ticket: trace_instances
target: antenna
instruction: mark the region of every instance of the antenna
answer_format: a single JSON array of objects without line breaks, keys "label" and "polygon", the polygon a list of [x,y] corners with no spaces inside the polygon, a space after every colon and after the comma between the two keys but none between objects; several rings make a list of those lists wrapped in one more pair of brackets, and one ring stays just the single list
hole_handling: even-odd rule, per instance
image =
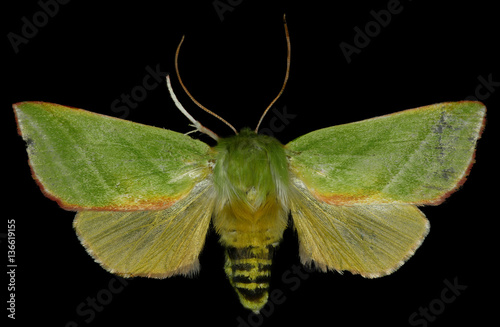
[{"label": "antenna", "polygon": [[287,44],[287,65],[286,72],[284,80],[283,85],[277,96],[272,101],[265,110],[260,119],[255,130],[256,134],[258,131],[258,129],[264,117],[275,102],[276,102],[283,92],[285,88],[289,75],[290,66],[291,58],[290,60],[291,54],[291,46],[289,34],[286,21],[286,16],[284,13],[283,18],[284,26]]},{"label": "antenna", "polygon": [[[206,134],[212,138],[216,141],[218,141],[219,137],[213,132],[210,129],[206,128],[200,123],[191,116],[178,100],[173,91],[171,84],[169,75],[167,75],[166,78],[167,86],[170,94],[174,102],[179,110],[192,122],[194,127],[199,131],[205,134]],[[189,132],[190,133],[193,131]]]},{"label": "antenna", "polygon": [[181,78],[180,75],[178,65],[178,57],[180,49],[181,46],[184,40],[184,36],[183,36],[177,48],[175,56],[175,67],[177,76],[180,83],[182,87],[185,92],[196,105],[208,113],[219,119],[233,130],[235,134],[238,134],[237,130],[229,123],[221,117],[208,109],[202,105],[192,96],[183,83]]}]

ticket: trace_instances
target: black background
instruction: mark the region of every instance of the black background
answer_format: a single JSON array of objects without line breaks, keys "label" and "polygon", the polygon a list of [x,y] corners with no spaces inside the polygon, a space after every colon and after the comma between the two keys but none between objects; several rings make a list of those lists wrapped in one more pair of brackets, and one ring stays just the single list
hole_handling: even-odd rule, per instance
[{"label": "black background", "polygon": [[[468,286],[428,325],[433,326],[454,326],[470,318],[475,326],[494,320],[493,303],[498,295],[496,237],[498,213],[492,210],[497,193],[498,171],[493,169],[498,146],[493,147],[500,87],[481,88],[480,77],[500,83],[498,36],[500,30],[495,7],[478,2],[433,1],[401,1],[399,11],[348,64],[339,46],[342,41],[354,45],[355,27],[363,28],[374,19],[370,12],[386,9],[389,1],[369,1],[344,3],[267,1],[233,1],[233,10],[224,12],[222,21],[211,1],[121,2],[71,1],[60,8],[16,54],[6,35],[11,32],[22,36],[23,16],[30,20],[41,8],[37,1],[21,1],[4,12],[4,62],[7,72],[2,99],[2,139],[4,143],[4,215],[1,229],[4,234],[8,219],[16,219],[16,321],[9,324],[45,323],[55,326],[140,326],[199,325],[238,326],[238,317],[252,326],[295,325],[357,326],[362,325],[410,326],[409,317],[420,309],[439,303],[446,280]],[[94,262],[79,243],[71,226],[74,213],[60,209],[56,203],[44,197],[30,176],[24,142],[17,134],[11,103],[32,99],[53,102],[119,117],[123,112],[113,112],[111,103],[142,83],[147,66],[174,73],[174,53],[182,35],[186,35],[179,62],[183,80],[197,100],[239,128],[255,126],[264,109],[280,89],[285,72],[286,46],[281,18],[286,12],[292,45],[292,66],[287,89],[274,107],[297,116],[274,135],[284,144],[312,130],[444,101],[457,101],[475,95],[488,106],[488,122],[476,154],[477,162],[463,188],[440,206],[423,208],[432,225],[430,234],[415,255],[392,276],[371,280],[345,273],[309,273],[299,276],[291,271],[299,264],[296,234],[288,230],[275,258],[271,289],[280,291],[286,299],[265,316],[252,316],[242,308],[223,271],[223,252],[215,232],[210,231],[201,257],[201,273],[194,278],[133,279],[110,299],[105,296],[114,277]],[[185,117],[175,108],[163,81],[128,113],[126,119],[183,132],[191,130]],[[221,136],[231,135],[231,130],[193,105],[173,78],[174,88],[182,104],[199,120]],[[99,295],[108,302],[91,318],[87,302]],[[6,262],[6,239],[2,238],[2,261]],[[270,127],[271,113],[261,127]],[[7,282],[0,286],[6,300]],[[83,304],[84,315],[76,311]]]}]

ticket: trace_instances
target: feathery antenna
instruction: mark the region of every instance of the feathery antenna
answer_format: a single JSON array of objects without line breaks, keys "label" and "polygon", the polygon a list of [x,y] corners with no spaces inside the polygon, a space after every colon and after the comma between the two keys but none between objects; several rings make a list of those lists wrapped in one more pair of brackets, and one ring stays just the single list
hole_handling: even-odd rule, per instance
[{"label": "feathery antenna", "polygon": [[219,136],[213,132],[209,129],[205,127],[191,116],[178,100],[173,91],[171,84],[169,75],[166,76],[167,87],[172,98],[178,109],[192,122],[194,127],[199,131],[202,133],[206,134],[218,142]]}]

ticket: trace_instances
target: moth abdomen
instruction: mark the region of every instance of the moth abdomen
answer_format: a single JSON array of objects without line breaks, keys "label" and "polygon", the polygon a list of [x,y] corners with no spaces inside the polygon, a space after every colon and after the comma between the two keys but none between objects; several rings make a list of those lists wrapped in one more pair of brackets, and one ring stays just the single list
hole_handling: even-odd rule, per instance
[{"label": "moth abdomen", "polygon": [[230,246],[226,247],[226,258],[225,271],[230,281],[237,293],[243,306],[257,313],[267,302],[269,286],[271,275],[271,266],[275,245],[271,245],[259,246],[236,247]]}]

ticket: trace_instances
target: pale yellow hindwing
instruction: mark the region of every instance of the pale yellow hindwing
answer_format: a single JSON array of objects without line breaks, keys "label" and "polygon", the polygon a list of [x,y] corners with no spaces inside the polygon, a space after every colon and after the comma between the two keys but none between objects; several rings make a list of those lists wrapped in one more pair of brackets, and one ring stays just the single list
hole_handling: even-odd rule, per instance
[{"label": "pale yellow hindwing", "polygon": [[73,224],[81,242],[93,258],[110,272],[127,277],[140,276],[159,278],[164,278],[178,274],[189,275],[197,272],[199,268],[198,256],[204,244],[212,213],[215,195],[212,181],[204,180],[196,185],[188,195],[167,209],[155,211],[132,211],[128,212],[110,211],[82,211],[77,214]]},{"label": "pale yellow hindwing", "polygon": [[295,179],[292,184],[292,195],[291,208],[294,224],[298,234],[300,249],[300,256],[302,263],[308,265],[312,263],[322,271],[335,270],[340,272],[345,270],[370,278],[380,277],[391,273],[399,268],[414,252],[418,248],[429,231],[429,223],[422,212],[415,205],[401,204],[378,204],[343,206],[331,205],[316,199],[300,180]]}]

